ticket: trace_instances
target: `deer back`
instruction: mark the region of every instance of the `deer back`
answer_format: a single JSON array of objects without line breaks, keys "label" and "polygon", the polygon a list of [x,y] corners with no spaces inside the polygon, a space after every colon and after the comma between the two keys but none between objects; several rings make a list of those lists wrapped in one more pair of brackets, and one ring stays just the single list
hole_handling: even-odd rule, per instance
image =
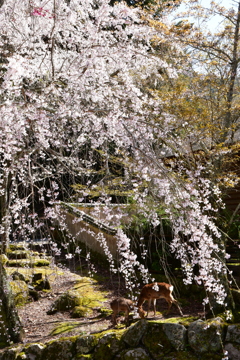
[{"label": "deer back", "polygon": [[173,286],[169,284],[165,283],[152,283],[150,284],[146,284],[142,289],[139,298],[138,303],[138,307],[142,305],[142,304],[145,300],[162,298],[169,299],[171,298],[171,294],[173,290]]},{"label": "deer back", "polygon": [[122,298],[115,298],[110,304],[112,310],[116,312],[122,311],[126,311],[130,312],[130,310],[133,305],[133,301],[128,299]]}]

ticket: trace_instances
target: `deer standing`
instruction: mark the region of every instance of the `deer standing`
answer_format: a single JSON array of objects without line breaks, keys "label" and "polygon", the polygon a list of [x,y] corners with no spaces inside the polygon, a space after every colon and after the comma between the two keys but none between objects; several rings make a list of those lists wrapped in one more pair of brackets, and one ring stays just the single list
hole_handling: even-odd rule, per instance
[{"label": "deer standing", "polygon": [[143,309],[142,306],[145,301],[148,300],[148,309],[146,317],[147,317],[150,309],[151,301],[152,300],[153,300],[154,312],[154,317],[156,314],[156,299],[160,298],[164,298],[168,303],[168,309],[167,314],[168,314],[170,310],[173,303],[176,305],[182,317],[184,315],[183,314],[180,308],[176,299],[175,300],[172,294],[173,290],[173,286],[169,284],[165,283],[150,283],[152,284],[147,284],[142,288],[138,301],[137,305],[138,309],[138,312],[141,318],[144,318],[146,313]]},{"label": "deer standing", "polygon": [[123,311],[125,314],[125,322],[128,327],[129,323],[129,313],[131,309],[134,305],[133,301],[121,297],[113,300],[110,304],[110,306],[113,311],[112,317],[112,321],[114,325],[117,325],[117,314],[121,311]]}]

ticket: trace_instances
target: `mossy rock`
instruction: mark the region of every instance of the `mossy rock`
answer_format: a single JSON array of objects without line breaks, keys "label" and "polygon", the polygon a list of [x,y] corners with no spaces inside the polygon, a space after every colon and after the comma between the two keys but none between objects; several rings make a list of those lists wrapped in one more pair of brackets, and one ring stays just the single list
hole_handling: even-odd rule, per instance
[{"label": "mossy rock", "polygon": [[189,316],[187,317],[174,317],[163,319],[156,321],[159,323],[163,323],[180,324],[186,327],[187,327],[193,322],[199,319],[199,317],[193,316]]},{"label": "mossy rock", "polygon": [[97,345],[99,340],[97,336],[93,335],[89,334],[91,335],[84,335],[80,337],[77,338],[76,343],[76,348],[77,354],[79,354],[83,355],[91,353],[95,348]]},{"label": "mossy rock", "polygon": [[38,301],[40,297],[39,293],[37,293],[39,292],[33,289],[30,289],[29,287],[29,295],[34,301]]},{"label": "mossy rock", "polygon": [[240,291],[236,289],[231,289],[231,293],[234,301],[238,308],[240,308]]},{"label": "mossy rock", "polygon": [[116,356],[116,354],[120,352],[125,349],[125,345],[121,338],[121,332],[115,332],[111,331],[113,332],[108,332],[103,335],[99,338],[98,344],[95,349],[94,354],[94,360],[114,360]]},{"label": "mossy rock", "polygon": [[150,360],[149,355],[146,351],[145,349],[141,348],[134,348],[136,349],[131,349],[125,350],[120,353],[117,358],[121,360]]},{"label": "mossy rock", "polygon": [[15,305],[18,306],[24,305],[28,300],[29,296],[29,291],[28,286],[25,281],[17,280],[12,280],[14,281],[10,281],[10,284],[12,292],[14,299]]},{"label": "mossy rock", "polygon": [[25,259],[23,261],[22,259],[20,260],[14,259],[16,260],[9,260],[8,262],[8,266],[13,267],[19,267],[17,268],[24,267],[30,267],[29,264],[30,266],[30,261]]},{"label": "mossy rock", "polygon": [[229,358],[230,359],[239,360],[240,358],[240,345],[235,343],[227,343],[224,348],[225,352],[226,350]]},{"label": "mossy rock", "polygon": [[123,333],[122,339],[127,345],[131,347],[135,347],[138,346],[143,336],[147,331],[148,327],[148,321],[145,319],[141,319],[136,323],[130,326],[124,334]]},{"label": "mossy rock", "polygon": [[52,314],[56,313],[58,311],[67,311],[71,310],[76,306],[80,305],[80,300],[79,295],[76,291],[70,290],[61,295],[59,298],[57,298],[51,306],[47,313],[51,315]]},{"label": "mossy rock", "polygon": [[61,338],[56,341],[52,341],[48,343],[44,344],[46,345],[42,352],[42,356],[41,359],[48,360],[54,360],[52,359],[61,360],[72,360],[76,351],[75,350],[75,338]]},{"label": "mossy rock", "polygon": [[163,329],[164,333],[165,333],[174,349],[178,351],[182,351],[185,350],[187,342],[187,330],[183,325],[179,324],[176,324],[167,323],[163,324]]},{"label": "mossy rock", "polygon": [[233,325],[229,325],[227,329],[226,340],[228,342],[230,342],[235,343],[240,345],[240,324],[235,324]]},{"label": "mossy rock", "polygon": [[47,279],[42,279],[36,282],[34,287],[36,291],[51,290],[51,285],[48,279],[46,278]]},{"label": "mossy rock", "polygon": [[101,317],[107,317],[112,315],[112,310],[108,308],[102,307],[103,308],[99,308],[99,311],[98,309],[100,316]]},{"label": "mossy rock", "polygon": [[26,251],[27,249],[25,245],[23,244],[10,244],[8,250],[8,252],[13,251],[24,250]]},{"label": "mossy rock", "polygon": [[16,347],[17,348],[13,347],[15,348],[10,348],[5,350],[4,352],[0,354],[0,360],[16,360],[16,358],[20,351],[20,349]]},{"label": "mossy rock", "polygon": [[20,280],[26,282],[27,282],[27,280],[23,274],[17,271],[14,271],[11,275],[12,279],[15,280]]},{"label": "mossy rock", "polygon": [[68,311],[72,310],[71,313],[72,317],[77,318],[84,317],[88,315],[92,314],[93,311],[91,305],[94,306],[96,302],[92,302],[92,299],[85,296],[82,297],[78,292],[73,290],[69,290],[63,294],[53,303],[51,307],[47,313],[50,315],[55,313],[58,311]]},{"label": "mossy rock", "polygon": [[71,313],[71,316],[74,318],[79,318],[88,316],[92,314],[93,312],[93,310],[84,306],[79,305],[79,306],[74,307],[74,308]]},{"label": "mossy rock", "polygon": [[23,250],[14,250],[16,251],[11,251],[7,252],[7,257],[8,255],[9,260],[20,259],[29,259],[30,257],[29,251]]},{"label": "mossy rock", "polygon": [[202,359],[198,356],[197,356],[189,351],[182,351],[180,352],[172,352],[167,355],[165,355],[163,359],[166,360],[207,360],[205,359],[206,358]]},{"label": "mossy rock", "polygon": [[224,334],[225,322],[220,318],[216,318],[206,321],[198,320],[190,324],[188,330],[188,340],[189,344],[193,351],[199,354],[205,354],[214,353],[222,350],[222,343]]},{"label": "mossy rock", "polygon": [[44,259],[37,257],[32,257],[34,258],[26,259],[19,259],[9,260],[8,262],[8,266],[11,267],[32,267],[30,268],[37,267],[48,266],[50,265],[50,261],[46,259]]},{"label": "mossy rock", "polygon": [[158,360],[163,359],[165,355],[175,350],[164,330],[163,325],[164,327],[164,324],[157,322],[149,322],[147,331],[144,335],[142,339],[142,341],[144,345],[147,349],[152,357],[156,360]]},{"label": "mossy rock", "polygon": [[36,360],[40,360],[42,356],[43,349],[45,348],[45,345],[40,343],[32,343],[34,344],[29,344],[21,350],[24,352],[25,356],[24,360],[25,359],[27,359],[32,360],[32,359]]},{"label": "mossy rock", "polygon": [[46,276],[45,275],[45,279],[42,272],[37,272],[33,274],[32,279],[32,286],[34,286],[35,290],[39,291],[46,290],[50,290],[51,288],[50,282]]},{"label": "mossy rock", "polygon": [[101,301],[106,301],[105,293],[98,291],[98,289],[92,285],[91,279],[87,278],[83,278],[79,277],[72,289],[66,292],[56,299],[47,313],[51,315],[58,311],[72,311],[72,316],[76,318],[77,317],[84,317],[91,314],[93,310],[101,305]]},{"label": "mossy rock", "polygon": [[27,359],[26,355],[23,351],[21,352],[17,355],[16,360],[26,360]]},{"label": "mossy rock", "polygon": [[[63,275],[63,271],[56,266],[51,267],[51,268],[47,266],[42,266],[44,267],[34,267],[36,268],[30,267],[22,267],[18,268],[17,272],[22,274],[24,277],[26,282],[30,282],[31,283],[33,278],[37,275],[40,278],[48,278],[50,282],[54,282],[57,278],[59,275]],[[17,270],[15,269],[17,268],[8,266],[6,269],[7,274],[10,276]],[[41,274],[39,275],[36,274]]]},{"label": "mossy rock", "polygon": [[0,262],[3,266],[7,264],[9,260],[7,256],[4,254],[0,254]]}]

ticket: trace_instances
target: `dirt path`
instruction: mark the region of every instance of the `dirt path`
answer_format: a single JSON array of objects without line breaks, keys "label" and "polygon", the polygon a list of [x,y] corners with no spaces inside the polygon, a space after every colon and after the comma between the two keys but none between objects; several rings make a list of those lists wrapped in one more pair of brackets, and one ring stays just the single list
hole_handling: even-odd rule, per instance
[{"label": "dirt path", "polygon": [[[52,288],[50,292],[40,292],[40,297],[38,301],[34,301],[27,304],[19,309],[19,314],[21,318],[25,333],[24,343],[35,342],[45,342],[58,337],[69,336],[77,334],[86,334],[104,331],[112,328],[111,318],[110,314],[106,317],[100,317],[97,308],[92,315],[84,318],[72,319],[70,312],[58,312],[52,315],[48,315],[47,312],[55,299],[66,291],[72,288],[76,280],[76,275],[68,270],[63,270],[62,275],[58,275],[52,284]],[[101,303],[101,307],[110,308],[109,304],[111,299],[118,295],[120,286],[116,281],[115,284],[115,290],[112,282],[109,289],[110,282],[107,280],[98,285],[105,290],[108,290],[109,295],[107,301]],[[195,302],[192,302],[190,306],[183,308],[184,316],[199,316],[202,310],[202,306]],[[51,333],[56,327],[64,322],[66,327],[69,327],[69,331],[54,335]],[[161,311],[167,309],[167,303],[163,300],[159,299],[158,302],[158,307]],[[178,316],[178,310],[173,307],[169,317]],[[161,314],[158,314],[157,319],[164,318]],[[120,320],[123,320],[123,316]]]},{"label": "dirt path", "polygon": [[[106,330],[111,327],[111,319],[109,315],[107,318],[99,318],[99,313],[95,310],[93,315],[87,318],[72,319],[70,312],[58,312],[52,315],[48,315],[47,312],[55,299],[66,291],[72,288],[76,280],[76,275],[68,271],[64,271],[64,275],[58,275],[52,286],[51,292],[48,293],[44,292],[40,292],[40,297],[38,301],[33,301],[18,309],[19,314],[21,318],[25,333],[24,342],[44,342],[60,336],[65,336],[61,334],[53,336],[51,333],[56,326],[62,323],[74,324],[74,329],[68,332],[68,336],[77,333],[90,333],[98,331]],[[102,304],[103,307],[109,307],[108,301]]]}]

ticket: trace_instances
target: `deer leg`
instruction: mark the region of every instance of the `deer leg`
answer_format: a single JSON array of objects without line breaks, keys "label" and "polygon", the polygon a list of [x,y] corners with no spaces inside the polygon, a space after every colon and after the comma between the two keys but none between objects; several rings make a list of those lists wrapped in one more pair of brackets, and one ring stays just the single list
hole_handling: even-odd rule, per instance
[{"label": "deer leg", "polygon": [[170,311],[172,305],[172,301],[171,300],[167,301],[168,303],[168,309],[166,314],[168,315]]},{"label": "deer leg", "polygon": [[117,325],[117,319],[116,318],[117,314],[115,311],[112,315],[112,321],[113,325]]},{"label": "deer leg", "polygon": [[176,306],[178,309],[181,316],[183,316],[182,310],[181,309],[179,305],[177,300],[173,299],[175,300],[173,301]]},{"label": "deer leg", "polygon": [[129,326],[129,312],[127,309],[125,312],[125,322],[126,326]]},{"label": "deer leg", "polygon": [[156,299],[153,299],[153,304],[154,312],[154,316],[156,316]]},{"label": "deer leg", "polygon": [[149,312],[150,312],[151,303],[151,299],[152,298],[148,299],[148,308],[146,317],[148,317]]}]

